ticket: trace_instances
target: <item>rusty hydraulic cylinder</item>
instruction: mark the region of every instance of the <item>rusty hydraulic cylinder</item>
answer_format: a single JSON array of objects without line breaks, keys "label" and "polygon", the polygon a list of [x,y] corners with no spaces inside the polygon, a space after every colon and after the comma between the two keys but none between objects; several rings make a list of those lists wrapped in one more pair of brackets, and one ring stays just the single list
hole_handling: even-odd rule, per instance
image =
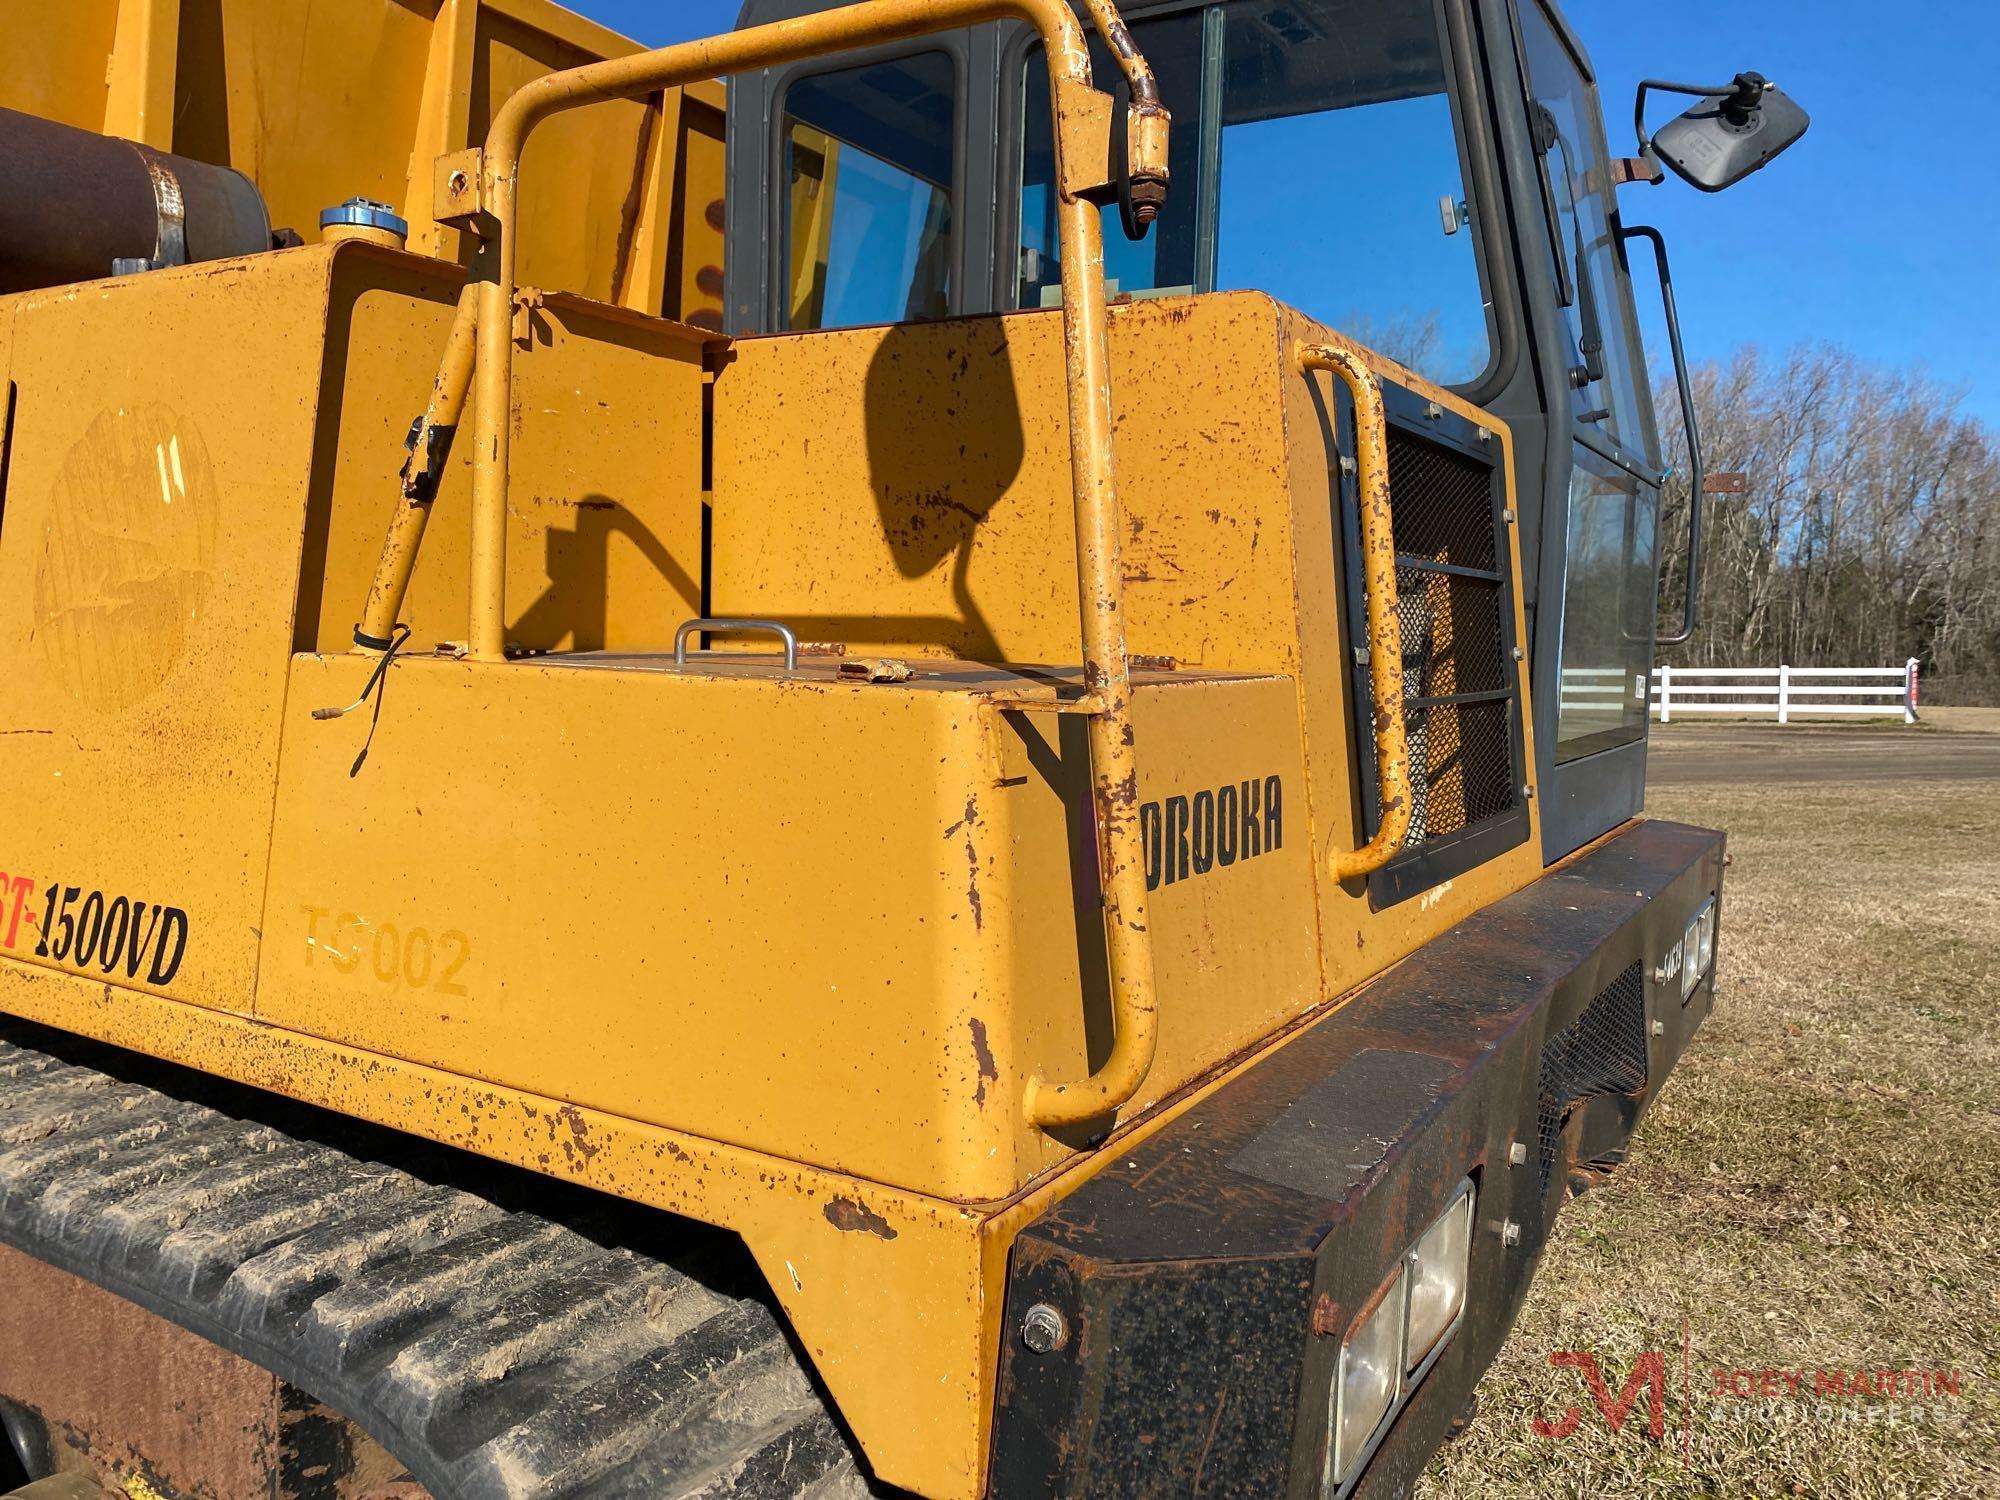
[{"label": "rusty hydraulic cylinder", "polygon": [[1387,443],[1387,420],[1379,381],[1360,356],[1349,350],[1325,345],[1305,345],[1298,354],[1302,371],[1328,370],[1347,387],[1354,405],[1359,512],[1379,807],[1379,825],[1371,841],[1356,850],[1329,849],[1329,871],[1337,881],[1362,876],[1384,866],[1403,844],[1412,818],[1412,790],[1406,731],[1399,603]]},{"label": "rusty hydraulic cylinder", "polygon": [[0,294],[109,277],[118,265],[156,267],[255,253],[273,247],[268,212],[257,187],[241,173],[12,110],[0,109]]},{"label": "rusty hydraulic cylinder", "polygon": [[[1157,1045],[1157,1002],[1143,868],[1123,605],[1122,527],[1115,489],[1101,224],[1095,203],[1111,180],[1108,99],[1093,89],[1083,26],[1065,0],[867,0],[851,6],[547,75],[516,91],[496,115],[478,164],[477,196],[489,230],[479,289],[469,639],[472,655],[493,661],[505,657],[505,570],[519,164],[527,136],[539,122],[563,110],[720,76],[914,37],[1004,17],[1026,18],[1039,32],[1050,74],[1058,156],[1064,326],[1084,675],[1114,1036],[1110,1053],[1093,1074],[1070,1082],[1030,1078],[1024,1103],[1028,1119],[1045,1127],[1100,1118],[1135,1097],[1152,1065]],[[1167,185],[1167,117],[1146,67],[1110,0],[1089,0],[1092,15],[1132,85],[1126,170],[1133,184]],[[458,192],[464,182],[453,172],[447,189]]]},{"label": "rusty hydraulic cylinder", "polygon": [[393,512],[361,618],[353,633],[356,644],[367,650],[386,651],[391,643],[453,439],[463,415],[474,372],[479,282],[471,281],[463,287],[427,407],[412,429],[407,443],[408,455],[401,472],[400,498]]}]

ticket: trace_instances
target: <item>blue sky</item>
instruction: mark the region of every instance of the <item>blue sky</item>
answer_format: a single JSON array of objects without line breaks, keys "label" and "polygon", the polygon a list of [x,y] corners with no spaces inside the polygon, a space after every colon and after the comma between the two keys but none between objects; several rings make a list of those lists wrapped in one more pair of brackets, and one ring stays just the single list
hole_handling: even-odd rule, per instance
[{"label": "blue sky", "polygon": [[[1992,108],[2000,96],[1991,69],[2000,49],[2000,6],[1988,0],[1677,0],[1641,6],[1626,0],[1569,0],[1568,13],[1597,65],[1612,149],[1629,154],[1632,90],[1641,76],[1725,79],[1743,67],[1762,71],[1792,92],[1814,117],[1809,135],[1768,169],[1720,195],[1702,195],[1680,183],[1622,189],[1627,221],[1653,222],[1668,234],[1690,355],[1699,362],[1751,340],[1778,348],[1800,340],[1831,339],[1887,365],[1919,365],[1967,394],[1963,409],[2000,428],[2000,194],[1988,164]],[[733,26],[738,0],[568,0],[576,8],[642,42],[661,45]],[[1637,289],[1656,355],[1657,297],[1643,272]],[[1655,123],[1672,115],[1675,105],[1664,96],[1648,112]]]}]

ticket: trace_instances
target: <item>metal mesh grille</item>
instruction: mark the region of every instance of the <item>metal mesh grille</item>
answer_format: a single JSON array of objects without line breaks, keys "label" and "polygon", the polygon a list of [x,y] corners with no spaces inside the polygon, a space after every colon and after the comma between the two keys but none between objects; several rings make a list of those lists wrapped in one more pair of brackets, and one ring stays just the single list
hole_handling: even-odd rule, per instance
[{"label": "metal mesh grille", "polygon": [[1504,629],[1502,576],[1497,569],[1498,543],[1494,511],[1494,469],[1478,459],[1392,426],[1390,462],[1407,722],[1410,740],[1415,803],[1406,849],[1457,832],[1516,806],[1509,699],[1514,677]]},{"label": "metal mesh grille", "polygon": [[1499,582],[1465,578],[1407,566],[1397,570],[1406,697],[1419,698],[1507,691],[1508,681],[1501,628]]},{"label": "metal mesh grille", "polygon": [[1399,555],[1489,571],[1497,566],[1497,545],[1492,516],[1492,468],[1457,452],[1392,427],[1389,450],[1390,483],[1394,510],[1394,534]]},{"label": "metal mesh grille", "polygon": [[1572,1106],[1581,1099],[1610,1094],[1636,1094],[1644,1089],[1647,1078],[1644,963],[1634,962],[1596,996],[1574,1022],[1546,1042],[1542,1050],[1539,1092],[1539,1136],[1541,1183],[1546,1193],[1554,1172],[1563,1126]]},{"label": "metal mesh grille", "polygon": [[1412,768],[1414,803],[1408,845],[1470,826],[1512,808],[1511,741],[1507,701],[1500,699],[1471,703],[1413,704],[1406,709]]}]

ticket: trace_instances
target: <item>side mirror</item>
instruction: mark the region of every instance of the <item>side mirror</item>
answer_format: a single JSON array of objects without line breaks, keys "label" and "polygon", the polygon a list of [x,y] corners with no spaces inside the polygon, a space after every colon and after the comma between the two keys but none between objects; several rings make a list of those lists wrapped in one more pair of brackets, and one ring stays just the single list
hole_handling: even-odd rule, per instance
[{"label": "side mirror", "polygon": [[[1758,73],[1740,72],[1732,84],[1713,89],[1648,79],[1640,84],[1634,111],[1642,157],[1650,154],[1696,188],[1711,193],[1732,185],[1767,164],[1806,133],[1810,118],[1799,105]],[[1648,141],[1644,123],[1645,94],[1651,89],[1701,96],[1700,102],[1666,125]]]}]

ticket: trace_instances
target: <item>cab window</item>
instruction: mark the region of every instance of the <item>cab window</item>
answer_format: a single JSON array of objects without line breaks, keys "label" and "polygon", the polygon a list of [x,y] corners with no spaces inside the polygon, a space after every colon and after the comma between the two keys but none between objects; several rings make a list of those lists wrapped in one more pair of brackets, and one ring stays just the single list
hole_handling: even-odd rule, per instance
[{"label": "cab window", "polygon": [[950,312],[954,263],[954,66],[946,53],[929,52],[896,61],[809,77],[793,84],[786,94],[783,125],[784,327],[810,329],[939,318]]},{"label": "cab window", "polygon": [[1639,341],[1628,298],[1620,295],[1621,262],[1610,215],[1611,186],[1604,131],[1583,65],[1540,3],[1522,4],[1520,22],[1534,146],[1568,341],[1565,355],[1571,370],[1571,411],[1579,423],[1613,439],[1634,455],[1647,450],[1646,391]]},{"label": "cab window", "polygon": [[[1171,194],[1166,212],[1146,242],[1127,241],[1114,208],[1105,214],[1106,266],[1114,297],[1240,288],[1259,288],[1446,384],[1472,383],[1489,367],[1492,345],[1490,310],[1484,293],[1438,18],[1429,4],[1382,4],[1345,11],[1333,25],[1318,7],[1250,0],[1137,24],[1134,35],[1158,73],[1174,122]],[[1047,77],[1035,52],[1024,74],[1020,306],[1053,305],[1060,297]],[[1107,54],[1092,60],[1098,79],[1118,78]]]}]

